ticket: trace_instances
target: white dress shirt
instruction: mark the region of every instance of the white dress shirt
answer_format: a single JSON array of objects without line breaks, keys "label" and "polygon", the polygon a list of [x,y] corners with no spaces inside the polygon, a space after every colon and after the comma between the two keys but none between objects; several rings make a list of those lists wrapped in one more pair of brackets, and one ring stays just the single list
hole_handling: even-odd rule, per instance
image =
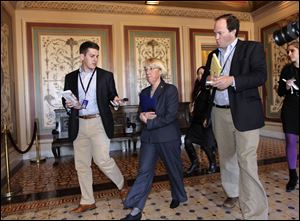
[{"label": "white dress shirt", "polygon": [[[218,58],[222,67],[222,70],[221,75],[224,76],[229,76],[231,64],[233,56],[238,39],[235,39],[231,44],[227,46],[226,50],[219,48],[219,53]],[[224,90],[216,90],[214,101],[215,104],[223,106],[224,105],[229,105],[229,103],[228,90],[226,89]]]},{"label": "white dress shirt", "polygon": [[[89,71],[85,72],[82,67],[79,69],[78,82],[78,87],[79,101],[81,105],[84,99],[89,101],[88,102],[86,109],[83,109],[79,110],[79,116],[95,114],[99,113],[96,96],[96,81],[97,71],[95,71],[94,75],[92,75],[94,71],[94,70]],[[90,84],[88,90],[87,89],[89,81],[90,81],[91,77],[92,77],[91,83]],[[81,76],[82,83],[84,87],[84,89],[83,88],[81,84],[80,78]],[[86,90],[86,94],[84,90]]]}]

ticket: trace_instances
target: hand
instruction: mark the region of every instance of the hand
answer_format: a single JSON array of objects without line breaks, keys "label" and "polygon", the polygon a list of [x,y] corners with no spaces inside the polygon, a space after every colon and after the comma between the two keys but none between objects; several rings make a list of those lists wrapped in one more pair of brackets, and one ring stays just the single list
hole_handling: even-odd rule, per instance
[{"label": "hand", "polygon": [[145,113],[145,117],[148,119],[153,119],[157,117],[158,116],[154,113],[156,112],[143,112]]},{"label": "hand", "polygon": [[211,124],[211,118],[207,119],[206,117],[205,120],[203,122],[203,126],[204,128],[208,128]]},{"label": "hand", "polygon": [[141,112],[139,116],[140,120],[146,124],[147,123],[147,119],[145,115],[145,112]]},{"label": "hand", "polygon": [[290,80],[286,80],[286,89],[289,90],[292,88],[294,80],[295,81],[297,80],[293,79],[288,79]]},{"label": "hand", "polygon": [[66,101],[66,107],[72,109],[70,108],[81,109],[81,105],[78,101],[77,104],[74,106],[73,107],[72,101]]},{"label": "hand", "polygon": [[116,106],[120,106],[121,104],[122,103],[123,103],[121,99],[117,96],[115,96],[113,102],[114,102]]},{"label": "hand", "polygon": [[156,112],[141,112],[139,118],[140,116],[140,120],[146,124],[148,119],[152,120],[153,119],[157,117],[158,116],[154,113]]},{"label": "hand", "polygon": [[75,95],[72,94],[72,97],[77,101],[76,105],[73,105],[73,102],[70,100],[66,100],[66,102],[65,103],[67,108],[70,108],[81,109],[81,104],[80,103],[75,96]]},{"label": "hand", "polygon": [[203,127],[206,128],[208,127],[208,122],[206,118],[203,122]]},{"label": "hand", "polygon": [[211,86],[215,87],[220,90],[224,90],[233,84],[233,78],[234,80],[233,76],[221,76],[219,77],[212,77],[212,81]]}]

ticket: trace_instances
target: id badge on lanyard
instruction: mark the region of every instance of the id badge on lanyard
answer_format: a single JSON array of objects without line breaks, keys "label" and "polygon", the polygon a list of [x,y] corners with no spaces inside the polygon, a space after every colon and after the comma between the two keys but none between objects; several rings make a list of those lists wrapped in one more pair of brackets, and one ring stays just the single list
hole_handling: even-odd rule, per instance
[{"label": "id badge on lanyard", "polygon": [[96,68],[95,68],[89,81],[87,87],[87,89],[85,89],[83,84],[82,81],[80,74],[79,76],[81,85],[83,90],[85,94],[85,98],[82,102],[81,107],[81,109],[86,109],[86,108],[88,104],[88,100],[86,99],[86,95],[88,90],[93,77],[96,70]]}]

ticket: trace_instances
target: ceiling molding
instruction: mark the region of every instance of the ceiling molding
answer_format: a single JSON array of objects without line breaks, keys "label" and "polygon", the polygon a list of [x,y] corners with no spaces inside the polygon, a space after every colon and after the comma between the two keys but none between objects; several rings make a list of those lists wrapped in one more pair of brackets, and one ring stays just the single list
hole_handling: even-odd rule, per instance
[{"label": "ceiling molding", "polygon": [[[283,10],[295,4],[296,1],[273,1],[271,2],[266,5],[265,5],[251,13],[254,19],[257,15],[258,16],[271,8],[281,8],[279,9]],[[299,7],[300,6],[296,7],[299,8]],[[298,1],[297,3],[299,4]]]},{"label": "ceiling molding", "polygon": [[194,9],[190,8],[168,7],[162,7],[142,5],[135,5],[131,4],[107,2],[77,1],[19,1],[17,4],[17,9],[45,10],[73,11],[79,11],[100,13],[117,14],[144,15],[169,16],[187,17],[198,18],[202,18],[213,19],[221,15],[228,13],[233,13],[239,20],[244,21],[251,21],[251,13],[245,12],[228,11],[220,10]]}]

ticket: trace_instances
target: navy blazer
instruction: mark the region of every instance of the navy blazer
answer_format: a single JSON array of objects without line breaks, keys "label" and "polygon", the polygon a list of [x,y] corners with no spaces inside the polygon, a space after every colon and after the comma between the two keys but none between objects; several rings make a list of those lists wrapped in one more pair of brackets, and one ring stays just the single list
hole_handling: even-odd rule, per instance
[{"label": "navy blazer", "polygon": [[[114,134],[114,123],[112,113],[110,109],[110,100],[113,100],[115,96],[118,96],[115,86],[115,82],[112,73],[103,69],[97,67],[96,76],[96,97],[99,111],[103,124],[106,133],[109,138],[112,138]],[[79,127],[79,120],[78,116],[79,112],[77,109],[72,108],[70,113],[69,124],[68,129],[69,127],[69,139],[72,141],[76,139],[78,133]],[[78,81],[79,69],[70,73],[65,76],[65,81],[64,90],[71,90],[78,99]],[[65,108],[65,100],[63,97],[63,104]]]},{"label": "navy blazer", "polygon": [[[159,143],[172,141],[176,140],[180,140],[181,135],[177,119],[177,116],[179,104],[179,100],[177,88],[174,85],[166,83],[165,81],[161,80],[161,82],[153,95],[156,100],[156,105],[155,112],[157,117],[151,120],[148,120],[145,126],[142,131],[141,138],[141,142],[152,143]],[[141,95],[150,96],[151,86],[149,86],[141,91]]]},{"label": "navy blazer", "polygon": [[[263,85],[267,79],[266,61],[263,46],[261,43],[252,41],[242,41],[238,40],[231,64],[229,76],[234,76],[235,82],[235,87],[229,87],[228,91],[230,106],[233,122],[236,129],[240,131],[246,131],[260,128],[264,126],[264,119],[263,108],[260,95],[259,94],[258,87]],[[218,49],[209,54],[206,66],[206,72],[209,72],[212,56],[215,52],[217,56],[219,52]]]}]

